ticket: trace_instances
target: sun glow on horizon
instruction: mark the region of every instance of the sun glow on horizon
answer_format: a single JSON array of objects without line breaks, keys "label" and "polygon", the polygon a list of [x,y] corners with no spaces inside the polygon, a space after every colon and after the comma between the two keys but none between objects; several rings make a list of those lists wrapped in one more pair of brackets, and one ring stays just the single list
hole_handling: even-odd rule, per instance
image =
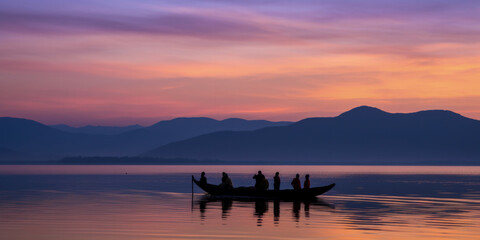
[{"label": "sun glow on horizon", "polygon": [[53,0],[41,4],[27,0],[29,5],[7,0],[1,3],[0,40],[0,116],[24,117],[47,123],[123,125],[139,123],[145,125],[164,119],[185,116],[204,116],[216,118],[240,117],[250,119],[285,120],[294,121],[313,116],[334,116],[359,105],[371,105],[390,112],[412,112],[428,109],[447,109],[480,120],[480,31],[479,2],[458,3],[429,1],[420,3],[412,1],[397,3],[372,0],[360,4],[354,1],[338,3],[320,2],[245,3],[206,1],[196,1],[153,3],[146,1],[105,1],[101,3],[81,1],[59,5]]}]

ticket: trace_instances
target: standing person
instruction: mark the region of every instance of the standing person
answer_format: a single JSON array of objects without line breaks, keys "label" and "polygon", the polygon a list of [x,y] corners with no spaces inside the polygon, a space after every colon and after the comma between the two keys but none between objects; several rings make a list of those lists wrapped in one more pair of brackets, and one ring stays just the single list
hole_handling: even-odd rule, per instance
[{"label": "standing person", "polygon": [[308,173],[305,177],[304,185],[304,189],[309,189],[310,188],[310,184],[309,175]]},{"label": "standing person", "polygon": [[256,180],[255,187],[256,190],[265,190],[265,177],[262,173],[261,171],[257,171],[259,172],[252,177]]},{"label": "standing person", "polygon": [[202,184],[207,184],[207,178],[205,176],[205,172],[202,172],[201,175],[200,181],[198,181]]},{"label": "standing person", "polygon": [[293,186],[294,190],[300,190],[301,188],[301,183],[299,177],[300,175],[297,173],[295,178],[292,180],[291,185]]},{"label": "standing person", "polygon": [[279,190],[280,186],[280,181],[279,172],[276,172],[274,178],[274,190],[277,191]]}]

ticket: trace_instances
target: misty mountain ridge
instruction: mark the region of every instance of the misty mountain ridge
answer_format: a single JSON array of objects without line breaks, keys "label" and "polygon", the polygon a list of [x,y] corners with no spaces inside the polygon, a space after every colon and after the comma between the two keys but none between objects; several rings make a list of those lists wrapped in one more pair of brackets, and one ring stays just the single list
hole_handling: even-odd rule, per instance
[{"label": "misty mountain ridge", "polygon": [[165,145],[141,155],[151,157],[169,157],[228,160],[232,161],[299,162],[317,164],[416,164],[420,162],[427,164],[450,163],[455,162],[472,164],[480,164],[480,121],[464,117],[454,112],[442,110],[430,110],[411,113],[389,113],[373,107],[361,106],[341,114],[337,117],[315,118],[305,119],[287,126],[265,128],[250,132],[217,132]]},{"label": "misty mountain ridge", "polygon": [[[308,118],[294,123],[286,122],[271,122],[263,120],[248,120],[232,118],[219,121],[211,118],[179,118],[159,122],[147,127],[136,126],[116,127],[121,132],[115,134],[76,132],[63,131],[28,119],[10,118],[0,118],[0,160],[24,159],[28,156],[26,160],[41,159],[59,159],[64,157],[91,156],[135,156],[168,159],[204,159],[211,161],[251,162],[305,164],[444,164],[479,164],[480,154],[480,121],[464,117],[454,112],[443,110],[430,110],[411,113],[389,113],[373,107],[363,106],[349,110],[335,117]],[[123,131],[127,127],[135,129]],[[105,129],[95,128],[100,131]]]},{"label": "misty mountain ridge", "polygon": [[95,126],[89,125],[81,127],[74,127],[64,124],[59,124],[55,125],[49,125],[50,127],[61,130],[67,132],[75,133],[79,133],[99,135],[114,135],[136,129],[143,128],[143,126],[136,124],[137,125],[121,126]]},{"label": "misty mountain ridge", "polygon": [[[69,156],[133,156],[170,142],[177,141],[216,131],[232,130],[236,131],[253,130],[268,126],[286,125],[290,122],[272,122],[260,120],[227,119],[220,121],[208,118],[179,118],[165,121],[161,121],[148,127],[142,127],[114,134],[99,134],[85,133],[84,129],[79,132],[64,131],[54,127],[50,127],[35,121],[26,119],[6,117],[0,118],[0,146],[16,152],[28,154],[32,156],[38,156],[42,159],[56,159]],[[106,129],[102,126],[101,132]],[[9,160],[2,157],[0,160]],[[117,130],[126,130],[124,129],[114,129]],[[94,129],[95,132],[100,129]]]}]

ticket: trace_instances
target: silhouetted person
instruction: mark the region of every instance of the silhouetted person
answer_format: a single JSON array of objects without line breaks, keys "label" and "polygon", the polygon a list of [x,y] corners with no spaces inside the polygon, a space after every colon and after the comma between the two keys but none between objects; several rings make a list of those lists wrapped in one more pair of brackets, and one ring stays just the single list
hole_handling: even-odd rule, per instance
[{"label": "silhouetted person", "polygon": [[297,173],[295,178],[292,180],[291,185],[293,186],[294,190],[300,190],[301,188],[301,183],[299,177],[300,175]]},{"label": "silhouetted person", "polygon": [[202,172],[201,174],[200,181],[198,181],[202,184],[207,184],[207,178],[205,176],[205,172]]},{"label": "silhouetted person", "polygon": [[304,185],[304,189],[309,189],[310,188],[310,184],[309,175],[308,173],[305,177]]},{"label": "silhouetted person", "polygon": [[280,181],[279,172],[276,172],[274,178],[274,190],[277,191],[280,189]]},{"label": "silhouetted person", "polygon": [[222,177],[221,182],[223,183],[227,180],[225,179],[229,176],[224,172],[222,172]]},{"label": "silhouetted person", "polygon": [[252,177],[256,180],[255,187],[256,190],[264,190],[268,189],[268,182],[265,177],[262,173],[261,171],[257,171],[259,172]]},{"label": "silhouetted person", "polygon": [[233,184],[227,173],[223,172],[222,173],[222,184],[221,182],[220,187],[228,189],[232,189],[233,188]]}]

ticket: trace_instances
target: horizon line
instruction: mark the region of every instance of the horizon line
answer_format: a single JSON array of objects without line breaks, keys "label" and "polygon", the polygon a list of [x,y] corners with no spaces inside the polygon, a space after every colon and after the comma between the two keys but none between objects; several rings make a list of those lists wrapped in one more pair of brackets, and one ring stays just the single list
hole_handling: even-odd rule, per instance
[{"label": "horizon line", "polygon": [[[164,121],[171,121],[177,119],[188,118],[186,119],[199,118],[203,118],[212,119],[218,121],[224,121],[230,119],[238,119],[250,121],[257,121],[282,122],[288,122],[292,123],[301,121],[305,119],[314,118],[332,118],[337,117],[341,115],[354,109],[365,107],[376,109],[391,114],[410,114],[422,112],[427,111],[445,111],[454,113],[459,115],[463,117],[475,120],[480,121],[480,119],[472,118],[451,110],[445,109],[427,109],[415,111],[405,112],[392,112],[386,111],[377,107],[370,106],[366,105],[359,105],[361,106],[354,107],[336,114],[337,115],[323,116],[316,116],[302,117],[297,120],[273,120],[266,118],[233,117],[226,117],[222,118],[205,116],[183,116],[166,118],[162,119],[163,117],[155,118],[159,120],[154,120],[149,124],[142,124],[137,122],[129,124],[110,125],[100,124],[100,125],[88,123],[86,124],[70,124],[63,122],[51,123],[47,123],[41,120],[36,120],[33,118],[20,117],[6,116],[0,116],[0,118],[11,118],[31,120],[48,126],[63,125],[76,128],[89,127],[122,127],[135,126],[148,127]],[[145,119],[153,119],[152,117],[142,118]]]}]

